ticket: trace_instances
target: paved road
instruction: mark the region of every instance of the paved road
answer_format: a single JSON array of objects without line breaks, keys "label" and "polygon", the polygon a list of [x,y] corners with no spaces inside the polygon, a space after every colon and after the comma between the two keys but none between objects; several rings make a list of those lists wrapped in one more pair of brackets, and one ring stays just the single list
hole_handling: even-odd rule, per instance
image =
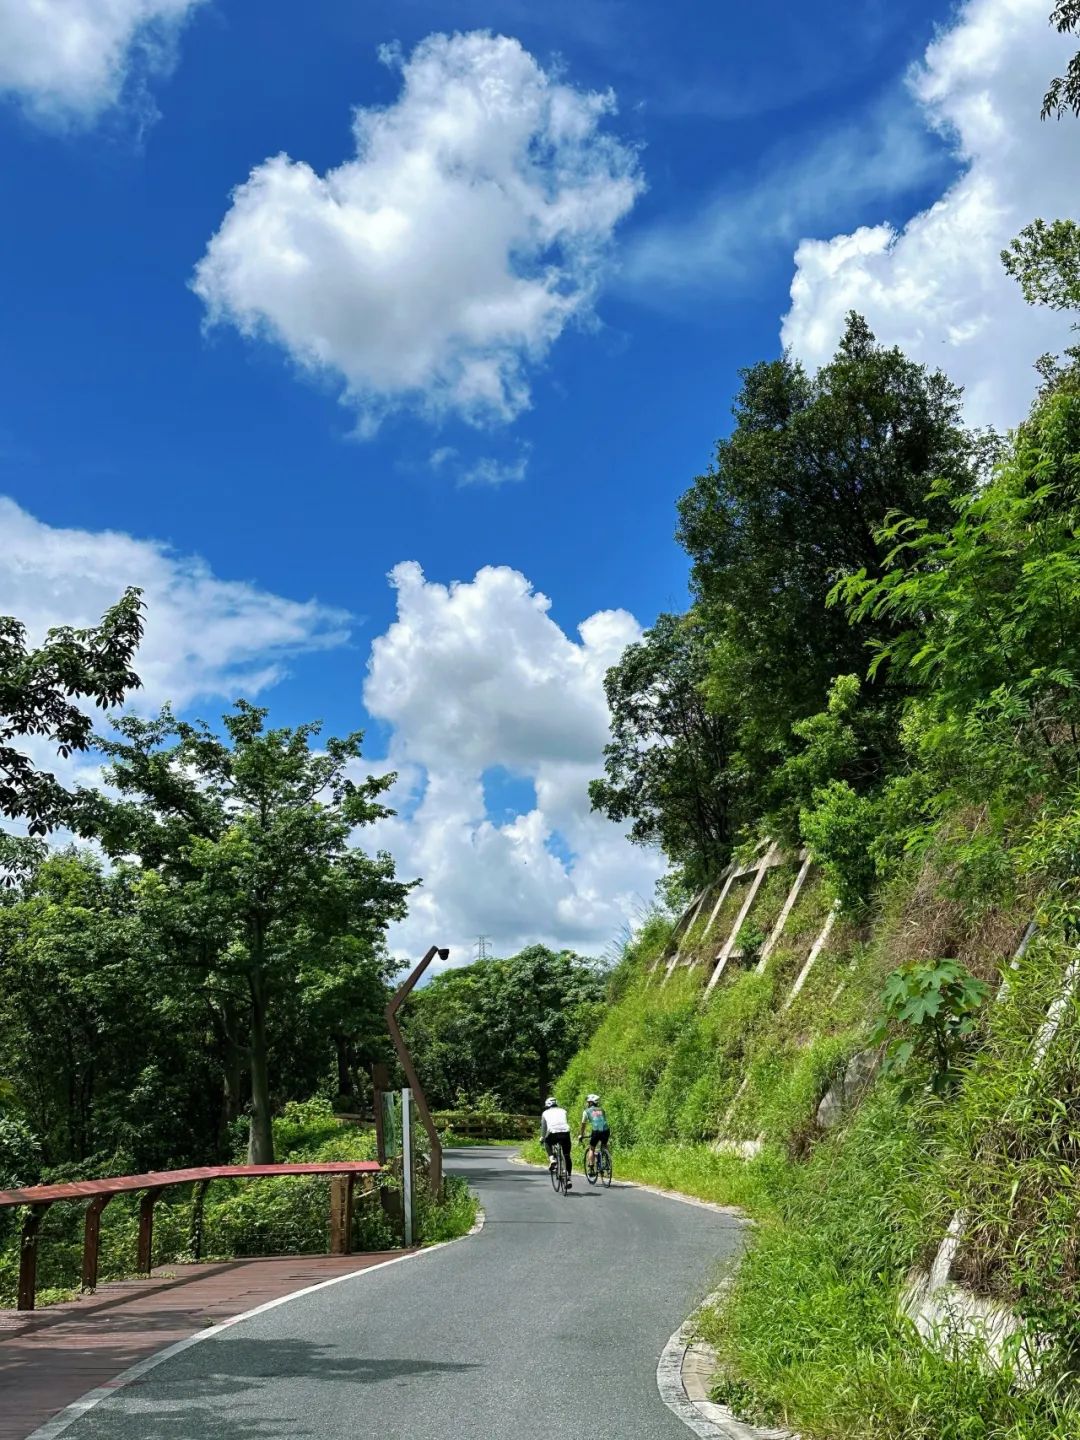
[{"label": "paved road", "polygon": [[724,1215],[615,1184],[608,1192],[581,1185],[564,1199],[554,1194],[545,1173],[508,1162],[508,1150],[491,1147],[450,1153],[448,1167],[465,1175],[480,1195],[488,1219],[482,1233],[441,1249],[343,1282],[254,1317],[189,1348],[88,1412],[64,1432],[63,1440],[362,1440],[539,1440],[587,1433],[587,1405],[594,1405],[598,1433],[624,1440],[685,1440],[689,1433],[660,1401],[655,1384],[656,1361],[671,1332],[715,1282],[740,1245],[738,1224]]}]

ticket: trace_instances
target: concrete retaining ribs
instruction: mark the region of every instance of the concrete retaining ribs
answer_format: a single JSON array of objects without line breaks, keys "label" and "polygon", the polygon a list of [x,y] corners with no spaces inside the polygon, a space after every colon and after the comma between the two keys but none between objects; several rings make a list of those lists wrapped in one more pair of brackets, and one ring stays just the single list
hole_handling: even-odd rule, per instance
[{"label": "concrete retaining ribs", "polygon": [[816,938],[806,961],[795,981],[784,1003],[783,1011],[789,1009],[800,992],[810,972],[822,951],[830,935],[839,911],[838,903],[834,903],[827,916],[821,930]]},{"label": "concrete retaining ribs", "polygon": [[683,945],[692,932],[709,892],[708,886],[701,893],[693,910],[692,915],[682,934],[679,945],[666,968],[662,983],[664,983],[678,964],[681,957]]},{"label": "concrete retaining ribs", "polygon": [[727,939],[716,957],[715,967],[706,987],[706,995],[717,984],[735,947],[738,934],[750,911],[769,868],[783,862],[779,846],[773,843],[754,871],[750,886]]},{"label": "concrete retaining ribs", "polygon": [[769,956],[780,938],[789,916],[797,900],[812,864],[809,854],[804,851],[801,855],[802,864],[789,892],[775,924],[762,950],[756,970],[759,975],[764,973]]},{"label": "concrete retaining ribs", "polygon": [[[748,865],[740,867],[733,863],[722,874],[717,882],[719,889],[701,937],[702,944],[707,938],[734,883],[750,877],[751,883],[729,932],[714,961],[714,968],[704,993],[708,994],[720,980],[728,962],[734,955],[739,932],[749,915],[768,871],[790,861],[777,844],[769,843],[765,853]],[[649,969],[650,976],[663,966],[661,984],[665,983],[683,960],[687,942],[714,888],[708,885],[684,910],[675,925],[672,938],[675,948],[665,961],[663,953],[658,956]],[[763,947],[756,969],[759,974],[764,973],[813,867],[813,860],[804,849],[795,857],[800,863],[800,868],[785,898],[783,905]],[[785,1003],[785,1010],[793,1002],[825,945],[836,918],[835,908],[829,914]],[[699,961],[690,953],[685,962],[692,969]]]},{"label": "concrete retaining ribs", "polygon": [[[685,935],[689,927],[684,928],[685,923],[693,911],[695,919],[698,909],[711,888],[707,886],[686,908],[681,914],[672,931],[672,939],[677,935]],[[654,974],[664,959],[664,954],[662,950],[656,957],[648,971],[650,976]],[[665,979],[668,972],[665,968]]]}]

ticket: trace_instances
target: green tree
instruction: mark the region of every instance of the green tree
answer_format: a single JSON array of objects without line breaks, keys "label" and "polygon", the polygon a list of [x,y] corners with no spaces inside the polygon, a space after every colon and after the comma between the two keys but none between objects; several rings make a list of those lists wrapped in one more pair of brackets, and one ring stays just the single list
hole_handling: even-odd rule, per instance
[{"label": "green tree", "polygon": [[826,609],[826,597],[839,576],[855,571],[879,575],[885,552],[877,532],[893,510],[926,515],[935,524],[947,519],[949,496],[967,491],[992,442],[975,440],[960,424],[960,392],[944,375],[910,361],[898,348],[878,346],[864,319],[852,313],[835,357],[812,376],[788,356],[744,370],[732,433],[718,443],[713,467],[697,479],[679,502],[679,537],[692,560],[692,589],[712,643],[709,694],[713,711],[729,715],[737,734],[738,764],[752,792],[787,745],[794,722],[822,711],[834,676],[864,671],[867,629],[840,611]]},{"label": "green tree", "polygon": [[616,822],[631,821],[629,837],[640,845],[660,844],[671,862],[682,867],[690,884],[700,884],[726,861],[733,837],[731,761],[732,727],[727,715],[708,708],[703,690],[710,664],[708,637],[694,612],[685,617],[662,614],[640,642],[632,643],[604,678],[612,737],[604,749],[605,777],[589,783],[591,805]]},{"label": "green tree", "polygon": [[[129,588],[95,628],[51,628],[41,646],[29,649],[25,626],[14,617],[0,617],[0,813],[10,818],[27,820],[29,835],[34,838],[69,820],[72,798],[51,773],[38,769],[16,742],[27,737],[44,737],[63,759],[88,747],[94,722],[78,702],[89,699],[99,706],[117,706],[140,682],[130,666],[144,629],[141,591]],[[13,839],[0,838],[0,862],[11,870],[28,858]]]},{"label": "green tree", "polygon": [[393,776],[353,781],[347,771],[361,756],[361,734],[329,739],[321,752],[312,748],[319,726],[267,729],[266,711],[242,701],[223,719],[224,739],[204,725],[176,721],[168,711],[150,722],[127,716],[118,722],[119,739],[99,741],[111,761],[108,774],[121,799],[84,794],[81,819],[113,856],[137,854],[145,870],[139,896],[143,912],[173,951],[211,978],[221,1028],[228,1035],[240,1020],[247,1042],[251,1097],[250,1156],[254,1164],[273,1159],[269,1049],[273,1008],[297,994],[314,965],[326,980],[348,959],[341,942],[351,935],[376,953],[389,921],[404,916],[409,885],[396,880],[389,855],[369,856],[349,842],[355,830],[391,813],[379,802]]},{"label": "green tree", "polygon": [[500,1034],[507,1054],[516,1053],[533,1071],[535,1104],[539,1108],[550,1091],[554,1075],[560,1074],[599,1018],[603,984],[594,967],[571,951],[554,952],[542,945],[532,945],[507,962],[503,989]]}]

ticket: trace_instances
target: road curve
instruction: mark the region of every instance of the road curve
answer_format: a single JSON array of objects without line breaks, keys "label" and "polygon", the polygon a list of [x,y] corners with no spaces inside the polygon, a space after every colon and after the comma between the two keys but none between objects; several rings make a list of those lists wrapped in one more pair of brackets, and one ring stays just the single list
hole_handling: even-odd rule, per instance
[{"label": "road curve", "polygon": [[623,1440],[685,1440],[687,1429],[662,1404],[655,1385],[656,1362],[670,1334],[716,1281],[740,1246],[740,1227],[734,1218],[615,1183],[609,1191],[589,1187],[581,1176],[566,1199],[555,1195],[544,1172],[509,1163],[507,1150],[493,1147],[449,1152],[448,1168],[466,1176],[480,1196],[488,1219],[480,1234],[419,1257],[364,1273],[242,1321],[173,1356],[90,1410],[63,1431],[63,1440],[344,1440],[495,1440],[548,1440],[591,1430]]}]

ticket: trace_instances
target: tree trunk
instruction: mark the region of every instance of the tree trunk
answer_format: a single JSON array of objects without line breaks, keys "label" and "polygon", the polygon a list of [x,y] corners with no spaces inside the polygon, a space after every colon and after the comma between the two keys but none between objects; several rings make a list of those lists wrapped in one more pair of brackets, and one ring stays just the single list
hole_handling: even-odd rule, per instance
[{"label": "tree trunk", "polygon": [[248,1160],[250,1164],[274,1164],[273,1132],[271,1119],[266,1026],[266,999],[265,978],[261,966],[256,966],[248,973],[251,997],[250,1070],[252,1102]]},{"label": "tree trunk", "polygon": [[338,1095],[353,1097],[357,1094],[351,1064],[351,1047],[345,1036],[339,1034],[334,1037],[336,1052],[338,1083]]}]

